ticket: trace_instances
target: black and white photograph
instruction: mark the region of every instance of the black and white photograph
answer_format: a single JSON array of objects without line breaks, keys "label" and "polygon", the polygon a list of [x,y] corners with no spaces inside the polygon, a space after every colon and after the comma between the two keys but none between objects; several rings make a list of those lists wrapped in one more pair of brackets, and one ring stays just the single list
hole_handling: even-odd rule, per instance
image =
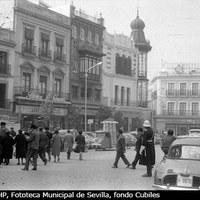
[{"label": "black and white photograph", "polygon": [[[0,198],[107,198],[155,198],[159,199],[162,195],[161,191],[191,191],[200,190],[200,28],[200,0],[194,0],[11,0],[0,0]],[[44,191],[42,195],[33,191]],[[90,191],[86,195],[80,191]],[[22,193],[28,191],[33,193]]]}]

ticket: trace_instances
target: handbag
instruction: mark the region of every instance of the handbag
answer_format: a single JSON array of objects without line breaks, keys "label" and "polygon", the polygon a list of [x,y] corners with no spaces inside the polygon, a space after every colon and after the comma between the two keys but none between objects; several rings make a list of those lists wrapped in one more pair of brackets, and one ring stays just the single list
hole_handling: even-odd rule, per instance
[{"label": "handbag", "polygon": [[80,151],[78,145],[79,144],[74,144],[73,146],[73,150],[75,153],[79,153]]}]

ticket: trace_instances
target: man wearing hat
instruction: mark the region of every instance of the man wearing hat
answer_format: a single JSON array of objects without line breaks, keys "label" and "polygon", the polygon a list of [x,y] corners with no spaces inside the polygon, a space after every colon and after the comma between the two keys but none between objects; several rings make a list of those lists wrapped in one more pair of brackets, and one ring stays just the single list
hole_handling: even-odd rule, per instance
[{"label": "man wearing hat", "polygon": [[34,166],[32,170],[37,170],[37,158],[39,146],[39,142],[40,136],[36,125],[33,124],[31,125],[30,136],[26,138],[29,143],[28,142],[28,147],[26,156],[26,160],[25,167],[21,170],[28,170],[29,168],[29,163],[32,156],[33,158],[33,166]]},{"label": "man wearing hat", "polygon": [[143,125],[144,129],[143,137],[141,145],[140,153],[141,155],[140,159],[139,164],[144,165],[147,167],[147,173],[142,176],[145,177],[151,177],[152,175],[152,167],[155,163],[155,153],[154,138],[154,134],[149,121],[147,120],[146,119]]}]

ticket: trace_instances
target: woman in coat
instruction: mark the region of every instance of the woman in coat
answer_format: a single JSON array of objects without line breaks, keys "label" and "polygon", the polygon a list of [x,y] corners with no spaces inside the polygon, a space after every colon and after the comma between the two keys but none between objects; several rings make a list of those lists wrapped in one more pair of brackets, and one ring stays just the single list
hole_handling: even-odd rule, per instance
[{"label": "woman in coat", "polygon": [[51,143],[52,141],[52,154],[54,157],[54,162],[56,162],[56,156],[57,158],[58,163],[60,160],[60,156],[59,158],[60,154],[61,142],[61,137],[59,136],[59,132],[60,131],[56,130],[55,131],[52,138]]},{"label": "woman in coat", "polygon": [[76,135],[75,141],[77,144],[76,148],[74,149],[76,149],[75,152],[79,153],[79,160],[83,160],[82,152],[85,152],[85,147],[86,141],[85,143],[85,138],[82,134],[82,131],[79,131],[79,135],[77,137]]},{"label": "woman in coat", "polygon": [[24,162],[23,164],[23,159],[26,158],[27,144],[26,138],[24,134],[23,135],[22,130],[19,130],[18,133],[20,134],[16,135],[15,139],[16,149],[16,157],[18,160],[17,166],[18,165],[20,164],[20,160],[21,158],[21,163],[23,166]]},{"label": "woman in coat", "polygon": [[5,160],[6,165],[10,164],[9,163],[9,160],[12,159],[13,154],[13,150],[14,140],[12,136],[11,136],[9,131],[6,131],[6,135],[4,139],[3,140],[3,150],[2,154],[3,152],[3,157]]}]

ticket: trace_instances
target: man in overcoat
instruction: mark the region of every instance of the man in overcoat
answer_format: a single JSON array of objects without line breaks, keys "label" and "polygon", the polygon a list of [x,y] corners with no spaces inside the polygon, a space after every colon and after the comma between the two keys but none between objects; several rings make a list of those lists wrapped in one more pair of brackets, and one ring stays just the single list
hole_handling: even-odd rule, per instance
[{"label": "man in overcoat", "polygon": [[70,159],[73,145],[74,143],[74,138],[72,134],[71,135],[70,130],[67,130],[67,132],[64,136],[63,139],[64,149],[66,150],[67,154],[67,159]]},{"label": "man in overcoat", "polygon": [[39,142],[40,136],[36,125],[33,124],[31,125],[30,136],[27,136],[28,146],[27,152],[26,159],[25,167],[21,170],[28,170],[29,168],[29,163],[31,158],[33,157],[33,166],[34,166],[32,170],[37,170],[37,158],[39,146]]},{"label": "man in overcoat", "polygon": [[150,124],[148,120],[145,120],[144,125],[143,123],[144,128],[143,137],[140,150],[141,157],[140,158],[139,164],[144,165],[146,165],[147,169],[147,173],[142,176],[144,177],[151,177],[152,175],[152,170],[153,166],[155,163],[155,153],[154,136],[153,129],[152,129]]}]

